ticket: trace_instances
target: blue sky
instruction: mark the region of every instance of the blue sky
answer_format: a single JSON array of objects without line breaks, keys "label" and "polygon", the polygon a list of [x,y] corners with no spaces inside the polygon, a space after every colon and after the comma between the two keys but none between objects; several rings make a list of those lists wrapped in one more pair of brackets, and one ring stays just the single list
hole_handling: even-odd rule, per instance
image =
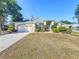
[{"label": "blue sky", "polygon": [[[49,19],[50,21],[50,19],[58,21],[63,20],[68,20],[73,21],[72,18],[74,15],[74,10],[75,10],[77,5],[79,2],[79,0],[18,0],[18,4],[22,7],[22,11],[21,12],[26,19],[27,17],[27,19],[31,17],[32,16],[39,17],[43,19]],[[75,21],[75,20],[74,19],[74,21]]]}]

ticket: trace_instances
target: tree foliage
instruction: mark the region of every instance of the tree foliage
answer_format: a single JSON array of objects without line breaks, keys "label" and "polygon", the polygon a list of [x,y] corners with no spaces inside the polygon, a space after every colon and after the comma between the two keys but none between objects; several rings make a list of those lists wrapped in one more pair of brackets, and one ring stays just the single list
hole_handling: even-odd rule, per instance
[{"label": "tree foliage", "polygon": [[13,17],[12,18],[14,22],[22,22],[23,21],[23,17],[21,13],[16,13],[18,14],[12,15]]},{"label": "tree foliage", "polygon": [[[19,12],[23,9],[18,5],[16,0],[0,0],[0,24],[2,25],[5,19],[5,17],[7,17],[9,15],[13,16],[12,17],[13,22],[14,21],[22,21],[23,19],[23,17],[21,13]],[[17,20],[17,19],[18,19],[19,20]],[[1,25],[1,27],[2,27],[2,26]]]},{"label": "tree foliage", "polygon": [[78,19],[78,23],[79,23],[79,4],[78,4],[76,9],[75,12],[75,18],[77,18]]},{"label": "tree foliage", "polygon": [[72,22],[65,20],[66,21],[61,21],[61,23],[68,24],[72,24]]}]

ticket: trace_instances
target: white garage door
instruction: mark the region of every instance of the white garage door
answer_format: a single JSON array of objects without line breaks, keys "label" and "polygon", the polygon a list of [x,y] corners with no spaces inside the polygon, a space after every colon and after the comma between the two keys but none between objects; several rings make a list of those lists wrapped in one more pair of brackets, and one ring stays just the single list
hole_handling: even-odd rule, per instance
[{"label": "white garage door", "polygon": [[29,32],[25,25],[19,25],[18,28],[18,32]]}]

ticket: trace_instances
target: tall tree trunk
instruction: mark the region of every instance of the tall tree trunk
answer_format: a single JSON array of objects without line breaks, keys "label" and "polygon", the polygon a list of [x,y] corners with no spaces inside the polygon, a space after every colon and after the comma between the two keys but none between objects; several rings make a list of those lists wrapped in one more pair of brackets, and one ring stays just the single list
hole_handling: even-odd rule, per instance
[{"label": "tall tree trunk", "polygon": [[4,21],[3,16],[0,16],[0,27],[3,32],[4,25]]}]

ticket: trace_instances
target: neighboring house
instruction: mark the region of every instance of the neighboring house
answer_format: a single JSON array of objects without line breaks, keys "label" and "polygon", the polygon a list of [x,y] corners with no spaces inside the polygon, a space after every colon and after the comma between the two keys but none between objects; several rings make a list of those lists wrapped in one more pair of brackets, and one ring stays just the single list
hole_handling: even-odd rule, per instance
[{"label": "neighboring house", "polygon": [[63,26],[67,28],[69,28],[71,26],[72,27],[72,31],[75,32],[79,32],[79,24],[63,24],[59,23],[58,26],[59,28],[59,26]]},{"label": "neighboring house", "polygon": [[79,24],[72,24],[72,25],[73,30],[71,31],[75,32],[79,32]]},{"label": "neighboring house", "polygon": [[[15,24],[15,29],[19,32],[35,32],[37,28],[41,28],[43,31],[45,24],[46,26],[46,21],[42,20],[36,20],[32,21],[22,22],[14,22]],[[50,32],[51,31],[51,27],[54,23],[54,21],[52,21],[50,26],[49,27]]]}]

